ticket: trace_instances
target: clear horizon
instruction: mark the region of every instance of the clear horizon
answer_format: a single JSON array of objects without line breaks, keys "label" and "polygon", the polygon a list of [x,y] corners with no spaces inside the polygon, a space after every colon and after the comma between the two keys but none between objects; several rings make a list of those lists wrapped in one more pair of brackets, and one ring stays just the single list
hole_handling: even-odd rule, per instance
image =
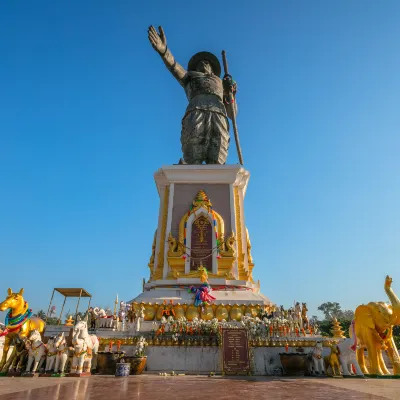
[{"label": "clear horizon", "polygon": [[[176,164],[181,156],[180,127],[187,102],[181,86],[174,80],[147,41],[148,25],[163,25],[171,52],[184,67],[193,54],[204,49],[220,57],[222,49],[226,50],[231,73],[238,84],[238,125],[244,160],[251,176],[245,200],[245,215],[255,263],[253,278],[261,281],[261,291],[274,302],[289,307],[294,301],[307,302],[310,315],[320,315],[316,308],[326,301],[339,302],[343,309],[354,310],[357,305],[371,301],[388,301],[383,288],[386,274],[392,275],[394,292],[400,294],[400,114],[397,107],[400,102],[399,2],[391,1],[380,4],[372,1],[334,2],[302,1],[269,2],[257,1],[227,7],[205,0],[200,8],[197,2],[188,2],[173,8],[161,2],[138,6],[126,0],[115,4],[94,1],[78,2],[3,3],[0,17],[2,60],[0,64],[0,184],[0,302],[10,286],[15,292],[24,286],[26,299],[34,310],[47,309],[53,287],[83,287],[93,295],[92,305],[112,308],[117,292],[120,300],[130,300],[141,292],[142,278],[149,279],[148,265],[158,214],[158,195],[152,174],[163,165]],[[232,131],[228,164],[238,163]],[[66,304],[64,313],[75,308],[74,303]],[[62,299],[55,304],[60,311]]]}]

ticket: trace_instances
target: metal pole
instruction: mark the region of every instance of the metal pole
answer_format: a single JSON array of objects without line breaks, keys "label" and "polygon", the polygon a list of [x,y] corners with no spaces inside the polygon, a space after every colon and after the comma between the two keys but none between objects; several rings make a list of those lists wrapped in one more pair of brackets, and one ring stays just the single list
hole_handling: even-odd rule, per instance
[{"label": "metal pole", "polygon": [[75,324],[77,320],[77,315],[79,306],[82,293],[82,289],[81,288],[79,298],[77,304],[75,316],[74,321]]},{"label": "metal pole", "polygon": [[[234,102],[230,102],[230,106],[232,114],[232,125],[236,144],[239,161],[242,166],[243,164],[243,158],[240,144],[238,130],[236,122],[236,111],[235,107]],[[226,57],[226,53],[223,49],[222,54],[222,56],[224,68],[225,75],[229,75],[228,69],[228,65]],[[234,100],[234,98],[231,99]]]},{"label": "metal pole", "polygon": [[55,289],[53,289],[53,290],[49,306],[48,311],[46,315],[46,319],[45,321],[46,323],[49,315],[52,302],[54,295]]},{"label": "metal pole", "polygon": [[65,304],[66,300],[66,296],[64,296],[64,300],[60,314],[59,321],[58,320],[58,325],[62,324],[61,323],[61,320],[63,311]]},{"label": "metal pole", "polygon": [[89,298],[88,311],[89,312],[91,301],[91,297],[92,299],[91,295]]}]

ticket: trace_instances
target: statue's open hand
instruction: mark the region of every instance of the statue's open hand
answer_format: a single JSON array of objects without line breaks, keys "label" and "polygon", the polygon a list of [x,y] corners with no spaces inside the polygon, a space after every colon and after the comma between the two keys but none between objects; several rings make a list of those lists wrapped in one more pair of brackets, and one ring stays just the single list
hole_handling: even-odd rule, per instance
[{"label": "statue's open hand", "polygon": [[150,42],[152,46],[158,53],[163,54],[165,53],[167,46],[167,41],[162,27],[160,25],[159,28],[159,34],[157,31],[153,26],[150,26],[148,30],[148,37]]}]

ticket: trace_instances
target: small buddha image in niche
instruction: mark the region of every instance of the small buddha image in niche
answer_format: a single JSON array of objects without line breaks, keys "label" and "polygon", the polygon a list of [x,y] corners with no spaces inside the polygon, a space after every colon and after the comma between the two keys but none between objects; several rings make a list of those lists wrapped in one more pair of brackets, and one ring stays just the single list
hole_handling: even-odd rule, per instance
[{"label": "small buddha image in niche", "polygon": [[210,222],[207,217],[203,216],[199,216],[192,224],[191,242],[191,255],[192,261],[191,266],[191,270],[196,270],[201,264],[209,270],[212,270],[212,226]]}]

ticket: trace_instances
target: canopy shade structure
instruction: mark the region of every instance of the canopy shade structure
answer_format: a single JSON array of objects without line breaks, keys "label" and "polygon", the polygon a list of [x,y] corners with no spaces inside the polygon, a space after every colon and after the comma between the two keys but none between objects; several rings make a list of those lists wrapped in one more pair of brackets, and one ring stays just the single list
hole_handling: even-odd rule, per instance
[{"label": "canopy shade structure", "polygon": [[54,290],[56,291],[65,297],[92,297],[85,289],[81,288],[55,288]]},{"label": "canopy shade structure", "polygon": [[58,324],[60,324],[65,303],[67,298],[73,297],[78,299],[75,314],[74,322],[76,322],[77,315],[81,297],[89,298],[88,310],[90,308],[90,304],[92,296],[89,292],[82,288],[54,288],[51,298],[48,310],[46,317],[46,323],[50,313],[50,311],[55,291],[64,296],[64,301],[61,309],[60,316],[58,320]]}]

